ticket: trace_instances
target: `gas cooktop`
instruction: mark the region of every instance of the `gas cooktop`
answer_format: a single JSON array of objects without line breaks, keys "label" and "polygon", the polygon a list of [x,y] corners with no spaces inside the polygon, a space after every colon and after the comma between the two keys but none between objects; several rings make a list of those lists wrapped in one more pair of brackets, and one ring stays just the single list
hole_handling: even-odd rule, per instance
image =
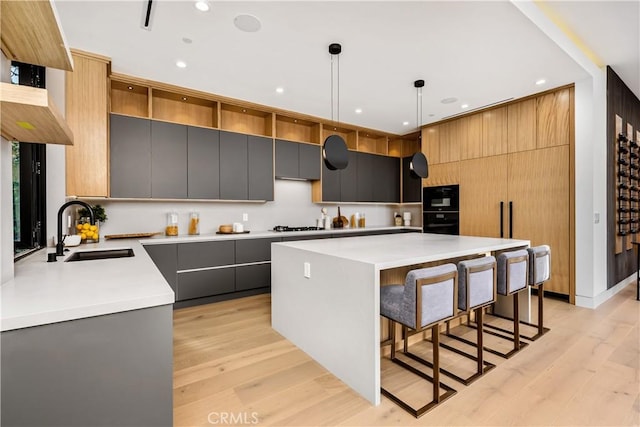
[{"label": "gas cooktop", "polygon": [[273,231],[279,232],[283,232],[304,231],[311,231],[320,230],[321,228],[313,226],[304,226],[296,227],[284,226],[278,225],[273,228]]}]

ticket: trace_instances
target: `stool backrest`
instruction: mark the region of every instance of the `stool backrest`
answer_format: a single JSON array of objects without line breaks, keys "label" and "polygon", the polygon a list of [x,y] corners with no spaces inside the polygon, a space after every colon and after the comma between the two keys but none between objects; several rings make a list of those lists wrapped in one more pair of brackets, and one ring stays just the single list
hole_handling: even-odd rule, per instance
[{"label": "stool backrest", "polygon": [[409,271],[405,279],[404,296],[400,315],[403,323],[417,330],[425,328],[431,325],[453,317],[456,313],[457,291],[457,267],[453,264],[446,264],[440,266],[413,270]]},{"label": "stool backrest", "polygon": [[462,261],[458,263],[458,308],[465,311],[476,307],[494,302],[497,298],[496,279],[496,259],[492,256],[485,257]]},{"label": "stool backrest", "polygon": [[497,272],[498,270],[497,287],[498,292],[502,295],[509,295],[526,287],[528,283],[528,264],[529,256],[527,251],[523,249],[514,251],[504,252],[498,255],[497,262]]},{"label": "stool backrest", "polygon": [[536,285],[548,281],[550,278],[551,267],[550,248],[548,245],[540,245],[532,248],[528,248],[529,260],[529,285]]}]

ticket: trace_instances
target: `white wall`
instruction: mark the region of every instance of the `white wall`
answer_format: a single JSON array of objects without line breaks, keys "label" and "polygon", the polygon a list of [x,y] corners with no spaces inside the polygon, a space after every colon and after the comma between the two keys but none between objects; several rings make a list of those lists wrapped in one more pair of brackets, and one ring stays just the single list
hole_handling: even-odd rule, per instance
[{"label": "white wall", "polygon": [[[13,219],[12,168],[11,143],[0,137],[0,283],[3,283],[13,278],[14,271],[13,260]],[[2,53],[0,53],[0,81],[5,82],[10,82],[10,63]]]},{"label": "white wall", "polygon": [[[247,212],[249,220],[244,223],[246,230],[261,231],[272,229],[276,225],[303,226],[315,226],[317,218],[321,216],[320,209],[325,206],[330,216],[337,216],[337,205],[311,203],[311,183],[306,181],[276,180],[274,190],[274,201],[263,203],[191,202],[90,201],[104,206],[109,219],[102,227],[101,234],[111,234],[164,231],[166,224],[166,214],[172,211],[179,212],[179,234],[187,234],[188,213],[197,210],[200,214],[200,234],[211,234],[216,232],[219,225],[242,221],[242,214]],[[411,211],[413,216],[412,225],[421,226],[421,208],[417,206],[393,207],[382,205],[364,205],[340,203],[341,213],[348,218],[355,212],[365,213],[367,226],[393,225],[393,212]]]}]

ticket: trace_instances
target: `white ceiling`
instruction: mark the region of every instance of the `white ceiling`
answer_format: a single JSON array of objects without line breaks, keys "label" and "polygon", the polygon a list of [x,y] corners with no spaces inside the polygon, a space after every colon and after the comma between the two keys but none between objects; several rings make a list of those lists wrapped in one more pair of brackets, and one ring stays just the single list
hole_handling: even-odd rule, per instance
[{"label": "white ceiling", "polygon": [[[344,46],[340,59],[339,121],[403,135],[416,129],[416,89],[412,86],[415,79],[424,79],[422,125],[462,112],[461,103],[469,104],[468,110],[510,98],[516,98],[583,79],[588,74],[508,1],[319,2],[303,1],[212,2],[211,11],[203,13],[196,10],[193,1],[154,1],[150,32],[141,27],[147,1],[83,1],[57,0],[56,5],[69,46],[111,57],[113,71],[200,90],[256,103],[331,119],[331,58],[327,46],[334,41]],[[640,98],[639,2],[596,1],[592,2],[554,2],[550,5],[598,56],[613,67]],[[250,14],[259,18],[262,25],[260,32],[250,33],[239,31],[232,22],[238,14]],[[450,97],[459,98],[454,104],[442,104],[441,100]],[[188,68],[180,69],[175,66],[177,60],[186,61]],[[544,86],[536,86],[534,82],[542,77],[547,80]],[[284,87],[284,94],[275,93],[277,86]],[[183,41],[184,37],[194,40],[190,45]],[[364,110],[360,115],[353,112],[357,108]]]}]

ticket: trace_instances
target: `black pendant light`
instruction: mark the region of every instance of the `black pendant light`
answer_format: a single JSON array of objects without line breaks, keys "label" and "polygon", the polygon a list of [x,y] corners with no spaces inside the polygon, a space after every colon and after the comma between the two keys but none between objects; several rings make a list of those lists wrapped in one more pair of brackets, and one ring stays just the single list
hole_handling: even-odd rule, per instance
[{"label": "black pendant light", "polygon": [[[426,156],[420,151],[413,154],[410,163],[410,173],[417,178],[428,178],[428,162]],[[417,126],[419,131],[421,131],[422,103],[422,88],[425,84],[424,80],[415,80],[414,85],[417,91]]]},{"label": "black pendant light", "polygon": [[[334,134],[328,136],[324,141],[322,153],[324,162],[327,168],[331,170],[336,170],[345,169],[348,165],[348,151],[347,146],[343,138],[340,135]],[[337,118],[339,122],[339,55],[342,49],[341,45],[337,43],[333,43],[329,45],[329,52],[331,55],[331,120],[334,121],[334,59],[337,59],[337,92]]]}]

